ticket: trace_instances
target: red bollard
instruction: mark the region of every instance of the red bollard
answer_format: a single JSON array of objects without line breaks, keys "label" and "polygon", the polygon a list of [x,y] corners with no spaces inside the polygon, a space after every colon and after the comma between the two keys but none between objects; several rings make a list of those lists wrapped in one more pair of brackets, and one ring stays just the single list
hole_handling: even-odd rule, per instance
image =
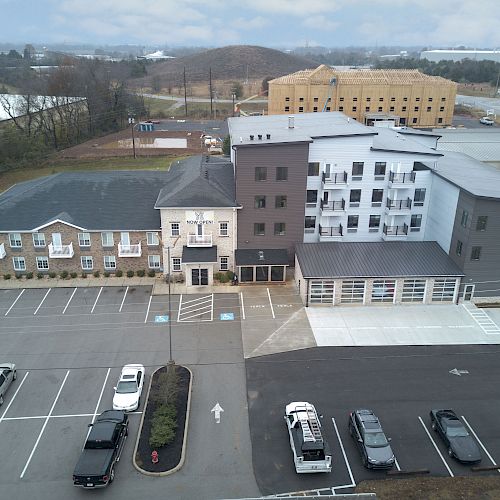
[{"label": "red bollard", "polygon": [[155,449],[151,454],[152,463],[154,464],[158,463],[159,459],[158,457],[158,453]]}]

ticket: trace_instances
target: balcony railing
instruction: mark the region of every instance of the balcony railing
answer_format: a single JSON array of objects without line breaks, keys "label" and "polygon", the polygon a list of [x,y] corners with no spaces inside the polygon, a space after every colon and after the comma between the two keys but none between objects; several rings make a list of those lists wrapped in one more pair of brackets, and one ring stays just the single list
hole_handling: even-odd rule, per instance
[{"label": "balcony railing", "polygon": [[345,209],[345,200],[343,199],[341,200],[334,200],[326,202],[327,201],[321,200],[321,210],[326,211],[344,211]]},{"label": "balcony railing", "polygon": [[331,227],[326,227],[319,225],[319,233],[321,237],[338,237],[343,235],[343,227],[341,223],[339,226]]},{"label": "balcony railing", "polygon": [[411,209],[412,204],[412,200],[410,198],[399,200],[395,200],[388,198],[387,197],[386,203],[386,207],[390,210],[407,210]]},{"label": "balcony railing", "polygon": [[5,247],[4,243],[1,243],[0,246],[0,259],[3,259],[6,255]]},{"label": "balcony railing", "polygon": [[190,247],[211,247],[212,245],[212,234],[206,234],[202,235],[194,234],[190,233],[189,235],[188,233],[187,246]]},{"label": "balcony railing", "polygon": [[48,246],[49,252],[49,258],[71,258],[74,256],[73,245],[71,242],[69,245],[55,245],[51,242]]},{"label": "balcony railing", "polygon": [[322,174],[322,182],[328,184],[335,184],[333,185],[343,184],[343,185],[347,184],[348,175],[346,171],[342,172],[334,173],[331,173],[327,175],[324,171]]},{"label": "balcony railing", "polygon": [[389,226],[385,224],[384,223],[383,229],[383,233],[388,236],[402,236],[407,235],[408,231],[408,226],[405,222],[402,226]]},{"label": "balcony railing", "polygon": [[118,256],[121,257],[139,257],[142,255],[142,251],[141,242],[137,244],[124,244],[120,242],[118,245]]},{"label": "balcony railing", "polygon": [[401,184],[414,183],[416,174],[414,171],[404,173],[391,171],[389,173],[389,182],[393,183],[394,184]]}]

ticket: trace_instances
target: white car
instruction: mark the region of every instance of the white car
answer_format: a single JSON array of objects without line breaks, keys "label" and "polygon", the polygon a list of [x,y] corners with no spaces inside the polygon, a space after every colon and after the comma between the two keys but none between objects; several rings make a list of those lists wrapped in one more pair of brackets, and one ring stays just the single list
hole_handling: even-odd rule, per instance
[{"label": "white car", "polygon": [[144,366],[139,364],[128,364],[123,367],[121,373],[117,386],[114,387],[115,393],[113,400],[113,410],[132,411],[137,410],[140,404],[140,399],[143,387],[145,371]]},{"label": "white car", "polygon": [[492,125],[494,124],[494,120],[488,117],[483,117],[479,120],[481,124],[488,125]]}]

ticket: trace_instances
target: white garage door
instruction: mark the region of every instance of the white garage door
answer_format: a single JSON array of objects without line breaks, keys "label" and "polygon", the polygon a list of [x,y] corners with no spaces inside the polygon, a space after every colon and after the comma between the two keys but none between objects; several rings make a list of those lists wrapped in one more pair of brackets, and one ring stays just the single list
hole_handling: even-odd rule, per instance
[{"label": "white garage door", "polygon": [[334,280],[310,280],[309,299],[309,304],[333,304],[334,298]]}]

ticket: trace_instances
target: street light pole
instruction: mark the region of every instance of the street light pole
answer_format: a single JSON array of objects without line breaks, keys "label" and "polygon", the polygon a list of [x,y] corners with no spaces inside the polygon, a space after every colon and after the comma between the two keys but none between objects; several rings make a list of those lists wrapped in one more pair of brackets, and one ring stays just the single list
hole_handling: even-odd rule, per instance
[{"label": "street light pole", "polygon": [[232,96],[232,115],[234,118],[235,114],[234,114],[235,112],[235,101],[236,95],[233,91]]},{"label": "street light pole", "polygon": [[172,323],[171,300],[171,268],[170,249],[170,245],[167,248],[167,255],[168,261],[167,265],[168,273],[168,292],[169,322],[168,320],[169,328],[169,364],[174,364],[172,353]]},{"label": "street light pole", "polygon": [[136,158],[135,139],[134,134],[135,120],[134,115],[129,114],[128,120],[132,130],[132,137],[133,155],[134,159]]}]

